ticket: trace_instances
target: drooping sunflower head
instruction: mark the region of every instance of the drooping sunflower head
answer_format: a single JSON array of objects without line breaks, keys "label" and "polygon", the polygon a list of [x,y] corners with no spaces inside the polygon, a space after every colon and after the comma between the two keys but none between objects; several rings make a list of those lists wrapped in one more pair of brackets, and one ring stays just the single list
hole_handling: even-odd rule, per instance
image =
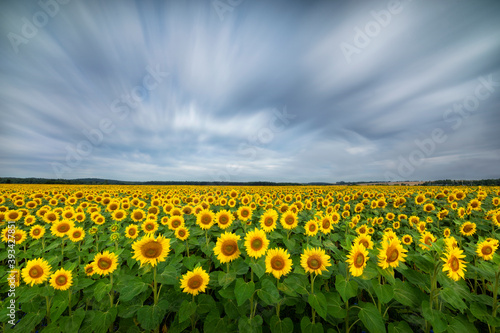
[{"label": "drooping sunflower head", "polygon": [[71,271],[63,270],[65,269],[61,268],[51,275],[50,281],[50,285],[55,289],[58,290],[67,290],[72,284],[72,276]]},{"label": "drooping sunflower head", "polygon": [[39,259],[30,260],[22,271],[22,275],[24,280],[26,284],[31,284],[32,287],[35,284],[40,284],[47,280],[51,273],[51,267],[45,259],[41,258],[37,258]]},{"label": "drooping sunflower head", "polygon": [[81,227],[75,227],[71,229],[70,230],[68,233],[68,237],[69,237],[71,241],[76,242],[83,240],[85,236],[85,230]]},{"label": "drooping sunflower head", "polygon": [[114,272],[118,265],[118,258],[115,254],[108,251],[104,251],[103,253],[98,253],[94,258],[93,265],[95,273],[102,275],[107,275]]},{"label": "drooping sunflower head", "polygon": [[209,229],[214,225],[215,221],[215,215],[211,210],[207,209],[203,209],[197,214],[197,218],[196,222],[203,230],[207,230]]},{"label": "drooping sunflower head", "polygon": [[443,269],[443,273],[447,271],[447,276],[457,282],[460,278],[464,278],[464,272],[466,271],[465,266],[466,262],[461,259],[466,257],[463,255],[463,251],[458,248],[454,248],[447,252],[445,257],[441,259],[444,261]]},{"label": "drooping sunflower head", "polygon": [[216,254],[218,259],[221,263],[225,263],[230,262],[234,260],[239,257],[240,251],[237,243],[241,236],[228,232],[223,233],[217,240],[216,246],[213,249],[214,253]]},{"label": "drooping sunflower head", "polygon": [[268,209],[261,215],[260,222],[261,228],[267,233],[271,232],[276,229],[276,224],[278,217],[278,213],[273,209]]},{"label": "drooping sunflower head", "polygon": [[183,287],[183,292],[191,294],[195,296],[201,292],[205,292],[207,286],[209,282],[209,276],[207,272],[200,267],[196,267],[193,271],[189,271],[182,276],[180,283],[182,289]]},{"label": "drooping sunflower head", "polygon": [[465,236],[472,236],[476,231],[476,223],[466,222],[462,224],[460,228],[460,233]]},{"label": "drooping sunflower head", "polygon": [[378,257],[379,261],[378,265],[382,268],[385,269],[389,267],[398,267],[400,262],[404,262],[405,260],[407,250],[403,248],[398,238],[393,238],[395,239],[384,241],[382,243],[382,247],[379,252]]},{"label": "drooping sunflower head", "polygon": [[234,219],[234,217],[232,213],[226,210],[221,210],[216,214],[216,218],[215,218],[218,225],[223,230],[228,228],[232,223]]},{"label": "drooping sunflower head", "polygon": [[159,263],[165,261],[170,251],[170,239],[165,238],[161,235],[156,238],[151,234],[147,234],[141,239],[133,243],[132,247],[134,251],[134,255],[133,258],[140,261],[141,265],[148,264],[155,266]]},{"label": "drooping sunflower head", "polygon": [[304,270],[309,273],[321,274],[328,269],[325,267],[331,266],[330,260],[330,256],[326,255],[325,251],[320,248],[313,248],[311,249],[305,249],[303,254],[301,254],[301,265],[304,269]]},{"label": "drooping sunflower head", "polygon": [[190,234],[188,229],[184,226],[180,226],[175,230],[175,234],[176,238],[182,241],[186,240],[189,236]]},{"label": "drooping sunflower head", "polygon": [[348,253],[346,262],[349,263],[349,269],[351,274],[356,277],[362,275],[367,262],[369,260],[368,253],[367,249],[363,245],[359,243],[353,243],[352,247],[349,254]]},{"label": "drooping sunflower head", "polygon": [[266,254],[266,273],[272,273],[274,277],[278,279],[282,276],[288,274],[291,270],[292,265],[292,261],[289,254],[287,250],[279,248],[274,249],[269,249]]},{"label": "drooping sunflower head", "polygon": [[266,234],[263,230],[255,229],[255,230],[247,232],[245,239],[245,246],[247,254],[251,257],[255,258],[259,258],[264,255],[269,245],[269,241],[266,236]]}]

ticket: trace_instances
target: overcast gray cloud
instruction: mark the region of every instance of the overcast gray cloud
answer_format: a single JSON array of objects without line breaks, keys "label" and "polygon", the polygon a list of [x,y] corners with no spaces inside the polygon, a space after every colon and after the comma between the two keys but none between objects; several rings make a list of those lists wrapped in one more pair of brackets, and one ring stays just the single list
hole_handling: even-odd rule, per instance
[{"label": "overcast gray cloud", "polygon": [[308,182],[321,181],[471,179],[500,178],[500,20],[499,1],[418,0],[384,1],[82,1],[44,0],[38,1],[3,1],[0,5],[0,104],[0,176],[60,178],[98,177],[125,180],[219,180],[242,181],[260,180]]}]

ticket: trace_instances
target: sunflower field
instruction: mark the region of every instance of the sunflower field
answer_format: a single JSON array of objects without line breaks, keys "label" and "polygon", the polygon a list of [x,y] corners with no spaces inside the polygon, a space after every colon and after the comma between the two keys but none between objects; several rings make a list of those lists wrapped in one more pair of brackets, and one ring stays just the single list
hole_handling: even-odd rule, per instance
[{"label": "sunflower field", "polygon": [[499,303],[500,257],[498,251],[500,235],[500,187],[318,186],[260,187],[4,185],[0,189],[0,270],[1,284],[0,331],[33,332],[287,332],[500,332]]}]

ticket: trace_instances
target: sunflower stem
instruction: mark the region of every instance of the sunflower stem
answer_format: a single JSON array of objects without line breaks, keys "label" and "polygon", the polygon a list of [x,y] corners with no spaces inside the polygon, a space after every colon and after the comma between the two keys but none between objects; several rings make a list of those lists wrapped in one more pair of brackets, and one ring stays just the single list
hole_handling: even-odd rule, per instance
[{"label": "sunflower stem", "polygon": [[42,237],[42,247],[43,253],[45,250],[45,244],[44,237]]},{"label": "sunflower stem", "polygon": [[110,281],[111,289],[109,294],[110,304],[111,309],[113,306],[113,275],[111,272],[110,277]]},{"label": "sunflower stem", "polygon": [[70,318],[72,316],[71,305],[71,298],[72,294],[71,287],[68,291],[68,302],[69,314]]},{"label": "sunflower stem", "polygon": [[45,296],[46,300],[46,304],[47,310],[46,309],[47,315],[46,313],[47,324],[50,324],[50,301],[49,296]]},{"label": "sunflower stem", "polygon": [[62,256],[61,261],[61,267],[63,266],[64,258],[64,250],[65,240],[63,237],[62,241],[61,252]]},{"label": "sunflower stem", "polygon": [[154,305],[157,305],[158,301],[157,283],[157,267],[155,264],[154,268],[153,283],[154,302]]},{"label": "sunflower stem", "polygon": [[208,229],[205,230],[206,240],[206,246],[208,249],[209,245],[208,230]]},{"label": "sunflower stem", "polygon": [[190,257],[189,248],[188,240],[186,240],[186,249],[187,257],[189,258]]}]

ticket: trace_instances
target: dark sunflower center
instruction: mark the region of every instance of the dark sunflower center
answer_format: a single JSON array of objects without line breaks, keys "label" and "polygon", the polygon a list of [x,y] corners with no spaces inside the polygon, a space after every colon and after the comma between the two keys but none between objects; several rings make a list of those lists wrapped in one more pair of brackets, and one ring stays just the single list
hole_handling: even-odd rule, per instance
[{"label": "dark sunflower center", "polygon": [[226,256],[230,256],[234,254],[237,250],[238,248],[236,242],[229,240],[230,241],[225,241],[222,245],[222,249],[221,247],[222,253]]},{"label": "dark sunflower center", "polygon": [[484,246],[481,250],[482,254],[485,255],[490,255],[493,251],[491,246]]},{"label": "dark sunflower center", "polygon": [[307,263],[308,267],[311,269],[315,270],[320,268],[321,266],[321,260],[319,257],[315,256],[312,256],[308,258]]},{"label": "dark sunflower center", "polygon": [[365,258],[363,254],[359,252],[358,252],[354,260],[354,265],[357,269],[358,268],[362,267],[365,261]]},{"label": "dark sunflower center", "polygon": [[63,285],[67,284],[67,280],[66,276],[62,275],[61,275],[57,277],[55,281],[58,286],[65,286]]},{"label": "dark sunflower center", "polygon": [[174,220],[172,223],[172,227],[176,228],[180,226],[180,221],[178,220]]},{"label": "dark sunflower center", "polygon": [[326,220],[322,222],[323,229],[328,229],[330,226],[330,222],[327,220]]},{"label": "dark sunflower center", "polygon": [[85,272],[88,273],[89,273],[93,272],[93,268],[91,267],[87,267],[89,268],[86,268]]},{"label": "dark sunflower center", "polygon": [[365,239],[362,240],[361,239],[359,243],[365,247],[367,250],[369,246],[369,242]]},{"label": "dark sunflower center", "polygon": [[265,219],[264,224],[268,227],[272,226],[274,224],[274,220],[271,218],[269,217]]},{"label": "dark sunflower center", "polygon": [[187,284],[190,289],[197,289],[203,284],[203,280],[201,276],[197,275],[195,275],[189,279]]},{"label": "dark sunflower center", "polygon": [[271,260],[271,265],[272,269],[277,270],[281,270],[284,268],[285,264],[284,259],[280,257],[273,257]]},{"label": "dark sunflower center", "polygon": [[180,237],[184,237],[185,235],[185,234],[184,230],[180,230],[178,233],[178,234]]},{"label": "dark sunflower center", "polygon": [[55,221],[56,219],[56,218],[55,214],[48,214],[47,217],[48,220],[51,221]]},{"label": "dark sunflower center", "polygon": [[129,235],[130,235],[132,236],[136,234],[136,230],[134,229],[129,229]]},{"label": "dark sunflower center", "polygon": [[33,231],[33,235],[38,236],[40,233],[40,229],[34,229]]},{"label": "dark sunflower center", "polygon": [[145,257],[150,258],[155,258],[159,257],[163,249],[162,245],[159,243],[155,241],[151,241],[143,246],[142,251],[142,253]]},{"label": "dark sunflower center", "polygon": [[288,225],[293,225],[295,221],[295,219],[293,217],[289,216],[285,219],[285,223]]},{"label": "dark sunflower center", "polygon": [[154,226],[151,224],[147,224],[146,227],[147,231],[148,229],[149,231],[154,229]]},{"label": "dark sunflower center", "polygon": [[316,229],[316,225],[315,224],[311,224],[309,227],[309,231],[314,232]]},{"label": "dark sunflower center", "polygon": [[112,261],[110,259],[106,258],[100,258],[97,263],[98,267],[103,270],[109,269],[111,267],[112,263]]},{"label": "dark sunflower center", "polygon": [[432,243],[432,238],[430,237],[426,237],[424,241],[425,243],[426,244],[430,246]]},{"label": "dark sunflower center", "polygon": [[60,233],[64,233],[68,231],[69,229],[69,225],[65,223],[60,225],[57,228]]},{"label": "dark sunflower center", "polygon": [[79,238],[81,236],[81,232],[79,231],[77,231],[73,233],[73,237],[75,238]]},{"label": "dark sunflower center", "polygon": [[398,250],[393,248],[389,248],[387,252],[387,262],[391,263],[397,261],[397,260],[399,256],[399,252]]},{"label": "dark sunflower center", "polygon": [[142,214],[141,213],[137,213],[137,211],[134,215],[134,218],[137,219],[142,219]]},{"label": "dark sunflower center", "polygon": [[201,223],[207,225],[211,223],[211,217],[208,215],[203,215],[201,219]]},{"label": "dark sunflower center", "polygon": [[253,239],[251,243],[251,248],[255,251],[256,251],[260,250],[263,246],[263,244],[262,239],[258,238],[254,239]]},{"label": "dark sunflower center", "polygon": [[37,278],[43,275],[43,268],[37,265],[31,268],[29,272],[29,276],[32,278]]},{"label": "dark sunflower center", "polygon": [[472,227],[472,226],[468,224],[469,225],[465,225],[463,229],[465,233],[467,233],[471,232],[473,228]]},{"label": "dark sunflower center", "polygon": [[451,268],[453,272],[455,272],[459,270],[459,261],[457,257],[453,256],[450,260],[450,268]]},{"label": "dark sunflower center", "polygon": [[219,221],[221,224],[225,224],[228,223],[228,219],[227,216],[221,216],[219,220]]},{"label": "dark sunflower center", "polygon": [[242,210],[241,215],[244,217],[248,217],[249,213],[247,210]]},{"label": "dark sunflower center", "polygon": [[116,218],[119,219],[123,217],[123,213],[121,212],[117,212],[115,215]]},{"label": "dark sunflower center", "polygon": [[14,237],[16,242],[20,240],[21,239],[21,235],[19,234],[15,234],[15,236]]}]

